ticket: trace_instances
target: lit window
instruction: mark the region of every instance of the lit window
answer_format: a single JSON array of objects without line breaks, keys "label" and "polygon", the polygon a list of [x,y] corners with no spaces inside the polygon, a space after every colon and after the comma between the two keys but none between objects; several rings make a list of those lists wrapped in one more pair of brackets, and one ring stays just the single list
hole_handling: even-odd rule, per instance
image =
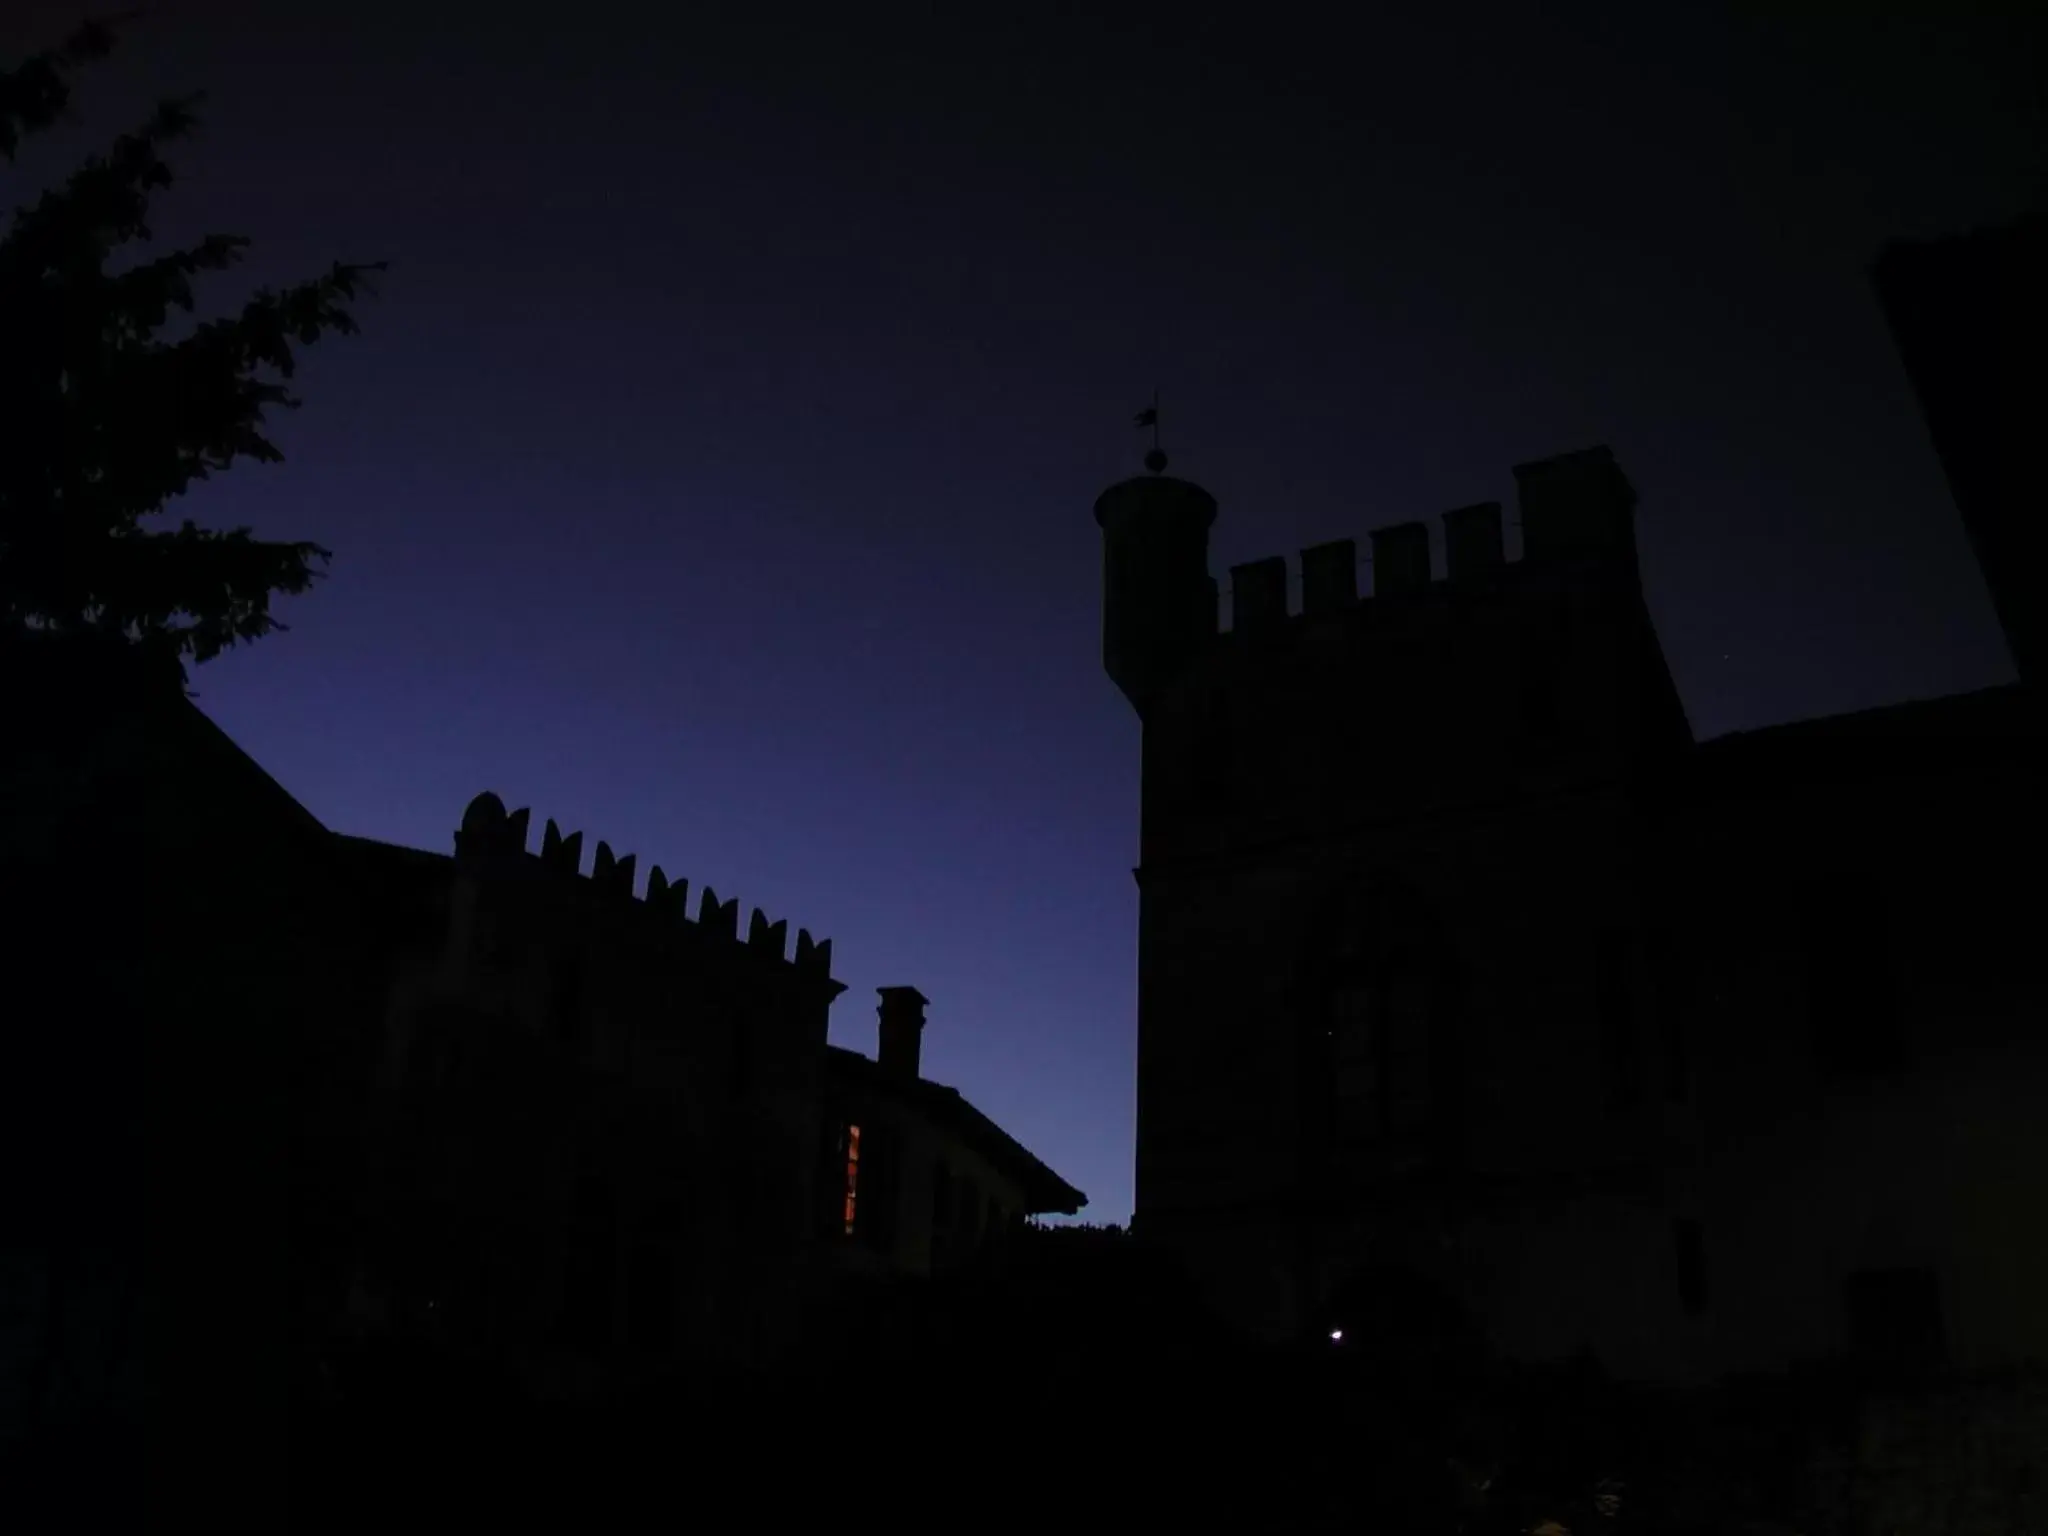
[{"label": "lit window", "polygon": [[859,1177],[860,1143],[860,1126],[849,1123],[845,1129],[845,1143],[843,1219],[845,1233],[850,1236],[855,1230]]}]

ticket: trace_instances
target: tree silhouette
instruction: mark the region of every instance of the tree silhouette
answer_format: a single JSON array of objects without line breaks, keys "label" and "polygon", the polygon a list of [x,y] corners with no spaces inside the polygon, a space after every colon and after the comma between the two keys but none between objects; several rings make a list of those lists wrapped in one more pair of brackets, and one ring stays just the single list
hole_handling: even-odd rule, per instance
[{"label": "tree silhouette", "polygon": [[[194,130],[198,97],[164,101],[144,124],[17,213],[0,243],[0,602],[3,628],[112,635],[202,663],[227,647],[285,627],[269,611],[273,593],[302,593],[332,555],[315,543],[262,542],[245,529],[143,528],[173,498],[242,457],[272,463],[283,457],[262,431],[267,410],[299,405],[284,383],[294,373],[294,347],[356,329],[349,307],[382,264],[336,264],[323,275],[281,290],[259,290],[228,317],[196,319],[193,279],[230,268],[247,252],[245,236],[210,234],[196,244],[110,271],[116,251],[150,239],[149,201],[173,180],[162,151]],[[75,71],[112,51],[111,27],[89,22],[64,43],[0,73],[0,154],[12,163],[22,140],[65,117]]]}]

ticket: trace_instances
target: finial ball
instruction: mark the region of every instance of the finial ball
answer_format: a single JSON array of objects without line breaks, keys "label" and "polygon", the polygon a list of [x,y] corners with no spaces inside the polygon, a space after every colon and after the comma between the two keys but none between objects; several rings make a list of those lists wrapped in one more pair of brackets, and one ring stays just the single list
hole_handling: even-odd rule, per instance
[{"label": "finial ball", "polygon": [[1156,447],[1146,453],[1144,460],[1145,467],[1154,474],[1164,473],[1168,463],[1167,455],[1161,450]]}]

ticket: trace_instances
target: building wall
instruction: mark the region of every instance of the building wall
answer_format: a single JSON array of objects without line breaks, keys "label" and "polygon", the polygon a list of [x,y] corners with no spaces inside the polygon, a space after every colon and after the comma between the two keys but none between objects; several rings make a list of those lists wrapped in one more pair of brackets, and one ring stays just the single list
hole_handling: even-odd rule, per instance
[{"label": "building wall", "polygon": [[[1246,602],[1247,568],[1236,573],[1238,624],[1149,667],[1133,696],[1145,726],[1139,957],[1138,1226],[1183,1248],[1226,1315],[1275,1337],[1311,1328],[1350,1278],[1375,1264],[1401,1265],[1465,1299],[1510,1353],[1546,1358],[1589,1344],[1624,1374],[1700,1378],[1849,1348],[1851,1277],[1923,1265],[1937,1272],[1951,1358],[1973,1365],[2039,1352],[2045,1253],[2024,1211],[2048,1203],[2048,1149],[2024,1106],[2039,1099],[2047,1008],[2014,895],[2043,854],[2029,786],[2039,781],[2038,727],[2022,723],[1973,742],[1958,718],[2019,719],[2006,698],[1882,723],[1863,741],[1692,747],[1628,558],[1549,560],[1535,536],[1523,567],[1308,613]],[[1317,1053],[1334,977],[1391,935],[1434,956],[1427,1061],[1438,1103],[1427,1133],[1363,1156],[1328,1141],[1329,1060]],[[1831,987],[1841,1016],[1898,1011],[1899,1058],[1862,1076],[1825,1064],[1815,1032]],[[1818,962],[1817,914],[1843,930]],[[1564,513],[1525,497],[1525,526]]]},{"label": "building wall", "polygon": [[[1646,758],[1684,735],[1683,719],[1634,583],[1632,544],[1624,525],[1584,559],[1527,561],[1327,610],[1251,617],[1240,594],[1236,623],[1146,699],[1140,929],[1138,1219],[1206,1251],[1197,1267],[1246,1299],[1230,1305],[1269,1332],[1302,1328],[1377,1224],[1360,1220],[1405,1173],[1445,1168],[1536,1174],[1634,1158],[1651,1129],[1606,1115],[1594,1000],[1600,946],[1636,912],[1647,825],[1635,786]],[[1437,1090],[1428,1128],[1396,1156],[1352,1158],[1337,1178],[1317,1127],[1335,968],[1365,965],[1389,941],[1427,951],[1432,975],[1427,1072]],[[1432,1265],[1454,1264],[1449,1249],[1433,1237]]]},{"label": "building wall", "polygon": [[[844,1165],[840,1151],[827,1158],[815,1195],[819,1224],[840,1265],[856,1273],[930,1275],[987,1252],[1020,1217],[1026,1205],[1024,1189],[968,1144],[893,1094],[843,1082],[829,1092],[825,1121],[828,1139],[851,1124],[861,1127],[865,1177],[859,1179],[854,1230],[848,1234],[843,1218]],[[934,1187],[944,1167],[950,1225],[939,1223]],[[875,1148],[887,1144],[893,1168],[884,1178],[876,1177]],[[843,1147],[843,1141],[828,1140],[827,1146]]]},{"label": "building wall", "polygon": [[[543,1381],[566,1385],[693,1360],[767,1358],[788,1344],[814,1235],[810,1225],[827,1012],[838,985],[818,963],[792,963],[757,922],[752,942],[738,941],[731,903],[690,924],[674,909],[632,896],[630,875],[610,889],[566,864],[535,859],[516,847],[464,853],[448,867],[446,927],[414,949],[393,991],[388,1020],[378,1178],[395,1227],[387,1230],[384,1305],[411,1309],[411,1320],[493,1358],[517,1357]],[[407,1246],[409,1233],[440,1244],[459,1274]]]},{"label": "building wall", "polygon": [[26,1310],[0,1338],[0,1435],[26,1428],[110,1432],[148,1422],[148,1472],[137,1493],[154,1508],[220,1501],[197,1470],[224,1434],[250,1459],[242,1496],[274,1502],[283,1492],[301,1321],[293,1302],[330,1243],[336,1169],[329,1132],[307,1090],[315,1080],[340,1099],[364,1086],[347,1027],[364,1005],[363,948],[344,874],[325,859],[325,830],[194,708],[171,676],[147,676],[125,650],[0,663],[12,717],[0,769],[8,787],[0,881],[21,963],[14,968],[5,1062],[2,1267],[21,1280]]},{"label": "building wall", "polygon": [[[1145,880],[1141,923],[1140,1216],[1155,1231],[1181,1230],[1224,1306],[1265,1333],[1294,1332],[1355,1266],[1386,1256],[1433,1274],[1477,1304],[1511,1353],[1552,1357],[1590,1341],[1617,1371],[1696,1378],[1848,1348],[1844,1286],[1855,1272],[1927,1265],[1939,1274],[1951,1358],[1971,1367],[2041,1354],[2048,1251],[2027,1212],[2048,1197],[2048,1141],[2030,1108],[2048,1087],[2047,996],[2027,971],[2007,881],[1982,880],[1986,851],[1997,847],[2016,877],[2039,857],[2015,835],[2021,789],[1980,773],[1968,781],[1834,785],[1763,814],[1746,804],[1690,828],[1661,878],[1645,873],[1645,849],[1674,832],[1612,796],[1430,827],[1394,827],[1234,868]],[[1347,892],[1362,895],[1343,922],[1372,930],[1401,910],[1445,914],[1461,977],[1455,1161],[1473,1190],[1437,1203],[1432,1220],[1405,1222],[1390,1194],[1363,1194],[1351,1208],[1299,1180],[1305,1142],[1300,1044],[1328,909],[1347,910]],[[1873,895],[1889,916],[1850,966],[1877,965],[1899,1017],[1901,1058],[1872,1078],[1843,1078],[1817,1059],[1808,916],[1846,886]],[[1631,1062],[1617,1062],[1603,1014],[1601,946],[1621,945]],[[1698,1224],[1706,1300],[1693,1312],[1682,1303],[1676,1226]],[[1915,826],[1878,844],[1869,828]]]},{"label": "building wall", "polygon": [[[1695,850],[1698,995],[1693,999],[1705,1221],[1716,1268],[1727,1273],[1711,1313],[1721,1352],[1744,1357],[1848,1347],[1843,1283],[1858,1270],[1925,1266],[1937,1274],[1951,1360],[1967,1367],[2044,1356],[2043,1319],[2018,1298],[2048,1286],[2048,1249],[2025,1212],[2048,1198],[2048,1144],[2027,1105],[2048,1090],[2048,991],[2030,962],[2024,877],[2045,852],[2030,805],[2040,769],[2039,741],[2015,697],[1994,702],[2017,720],[2015,734],[1981,741],[1892,745],[1845,772],[1723,805],[1699,824]],[[1897,1045],[1860,1063],[1824,1030],[1838,1014],[1878,1043],[1891,1020]],[[1816,954],[1815,925],[1846,918],[1850,941]]]},{"label": "building wall", "polygon": [[[1861,1272],[1924,1268],[1935,1275],[1949,1363],[1969,1369],[2042,1356],[2043,1319],[2027,1300],[2048,1285],[2048,1253],[2026,1212],[2048,1198],[2048,1144],[2029,1108],[2048,1087],[2047,995],[2026,961],[2025,906],[1994,870],[2034,868],[2042,852],[2025,809],[2038,760],[2021,721],[2018,741],[1956,747],[1880,741],[1811,777],[1787,777],[1708,805],[1675,801],[1659,835],[1672,852],[1667,873],[1654,883],[1640,1052],[1651,1077],[1641,1114],[1654,1150],[1629,1191],[1524,1203],[1511,1220],[1480,1222],[1468,1238],[1480,1254],[1479,1276],[1503,1338],[1521,1353],[1562,1354],[1577,1335],[1629,1373],[1695,1378],[1857,1349],[1844,1288]],[[1823,1033],[1836,1013],[1878,1035],[1887,1008],[1897,1020],[1897,1052],[1859,1066]],[[1695,1312],[1682,1305],[1676,1226],[1698,1223],[1704,1301]],[[1816,960],[1816,920],[1847,915],[1851,943]],[[1596,1082],[1598,1053],[1582,1041],[1575,1054]]]}]

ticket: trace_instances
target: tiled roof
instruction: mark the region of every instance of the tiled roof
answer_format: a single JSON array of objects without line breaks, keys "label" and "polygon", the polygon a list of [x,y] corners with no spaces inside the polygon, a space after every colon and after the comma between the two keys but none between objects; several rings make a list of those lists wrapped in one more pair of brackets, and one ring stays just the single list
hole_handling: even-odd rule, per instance
[{"label": "tiled roof", "polygon": [[1025,1189],[1026,1214],[1077,1214],[1087,1199],[953,1088],[924,1079],[884,1073],[873,1059],[843,1047],[827,1046],[829,1076],[858,1084],[869,1092],[888,1097],[924,1115],[937,1126],[960,1139]]}]

